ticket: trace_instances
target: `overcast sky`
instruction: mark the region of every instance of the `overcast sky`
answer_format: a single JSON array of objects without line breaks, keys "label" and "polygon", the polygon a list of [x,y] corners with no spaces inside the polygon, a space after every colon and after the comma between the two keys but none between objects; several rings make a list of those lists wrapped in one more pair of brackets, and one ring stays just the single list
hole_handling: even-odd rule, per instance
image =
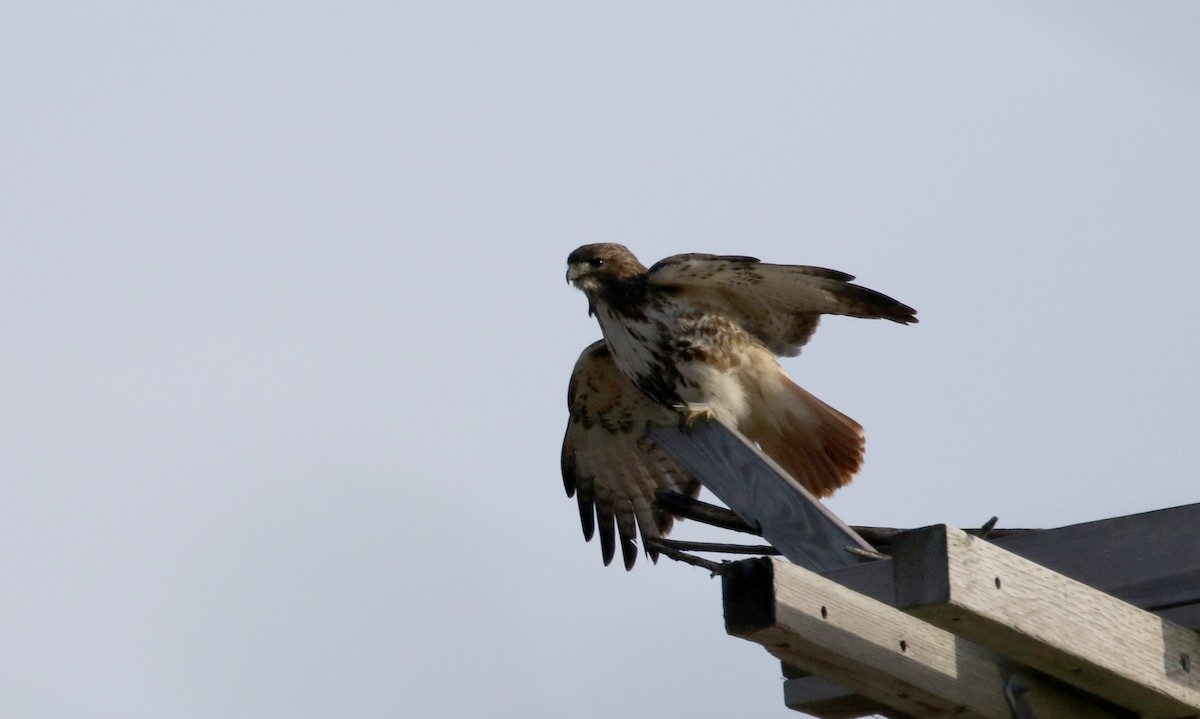
[{"label": "overcast sky", "polygon": [[[788,370],[807,389],[864,424],[869,442],[865,470],[830,506],[850,524],[975,526],[997,513],[1003,526],[1055,526],[1200,501],[1197,278],[1200,256],[1200,5],[1192,3],[359,3],[28,3],[7,5],[0,28],[0,687],[0,715],[27,719],[345,717],[785,717],[777,661],[722,629],[719,582],[677,563],[603,568],[598,545],[585,543],[557,470],[569,370],[581,349],[600,334],[582,295],[563,283],[567,252],[585,242],[621,241],[648,263],[681,251],[732,253],[840,269],[920,310],[919,326],[830,318]],[[677,537],[712,536],[685,522]]]}]

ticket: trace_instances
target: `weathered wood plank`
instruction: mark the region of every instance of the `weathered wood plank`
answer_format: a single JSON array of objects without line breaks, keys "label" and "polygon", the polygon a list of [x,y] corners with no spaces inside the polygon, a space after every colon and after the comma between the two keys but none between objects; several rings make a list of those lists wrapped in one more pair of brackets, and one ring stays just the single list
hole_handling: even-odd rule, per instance
[{"label": "weathered wood plank", "polygon": [[[1099,589],[1188,628],[1200,631],[1200,523],[1200,507],[1200,503],[988,540],[994,544],[1061,574]],[[829,578],[886,603],[895,604],[892,565],[887,561],[866,563],[829,572]]]},{"label": "weathered wood plank", "polygon": [[807,713],[822,719],[857,719],[861,717],[883,717],[887,719],[912,719],[909,715],[853,692],[842,686],[785,661],[780,661],[781,669],[784,679],[784,701],[787,708]]},{"label": "weathered wood plank", "polygon": [[[780,560],[758,559],[733,563],[722,577],[727,632],[760,644],[778,658],[913,717],[945,717],[1011,719],[1013,711],[1005,697],[1005,687],[1018,668],[994,652],[846,588],[815,573]],[[1112,719],[1125,715],[1110,705],[1079,694],[1065,686],[1043,677],[1024,677],[1025,697],[1035,716],[1065,719]]]},{"label": "weathered wood plank", "polygon": [[1105,699],[1149,717],[1178,718],[1200,715],[1200,636],[1094,588],[944,524],[905,533],[897,539],[892,553],[897,606],[902,610]]},{"label": "weathered wood plank", "polygon": [[682,466],[748,523],[759,525],[763,537],[793,562],[815,571],[826,571],[859,563],[862,559],[848,551],[847,546],[872,552],[871,546],[854,532],[777,465],[739,434],[716,421],[705,421],[688,428],[660,427],[651,430],[651,437]]},{"label": "weathered wood plank", "polygon": [[886,719],[910,719],[910,716],[850,691],[835,683],[815,675],[807,675],[788,679],[784,683],[784,703],[786,707],[822,719],[857,719],[861,717],[886,717]]},{"label": "weathered wood plank", "polygon": [[1071,525],[1051,530],[997,539],[993,542],[1009,551],[1148,610],[1200,603],[1200,504],[1196,503],[1170,508]]}]

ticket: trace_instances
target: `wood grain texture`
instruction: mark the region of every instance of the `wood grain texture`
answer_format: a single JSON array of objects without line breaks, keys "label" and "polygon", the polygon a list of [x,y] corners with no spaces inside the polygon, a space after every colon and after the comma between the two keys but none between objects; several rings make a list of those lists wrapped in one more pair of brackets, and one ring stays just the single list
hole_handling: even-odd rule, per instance
[{"label": "wood grain texture", "polygon": [[1016,554],[1151,611],[1177,606],[1200,603],[1200,503],[1082,523],[1045,531],[996,539],[994,543]]},{"label": "wood grain texture", "polygon": [[[994,544],[1059,573],[1087,584],[1190,629],[1200,629],[1200,505],[1193,504],[988,540]],[[867,563],[831,571],[828,577],[881,601],[894,605],[895,601],[891,561]]]},{"label": "wood grain texture", "polygon": [[871,552],[871,546],[741,435],[716,421],[705,421],[686,429],[671,427],[657,427],[650,430],[652,439],[676,461],[747,522],[761,528],[763,537],[793,562],[814,571],[826,571],[860,563],[863,559],[847,550],[850,546]]},{"label": "wood grain texture", "polygon": [[[946,717],[1011,719],[1012,713],[1003,689],[1018,668],[992,651],[851,590],[806,569],[779,560],[757,559],[735,563],[722,577],[727,632],[758,643],[780,659],[912,717]],[[1043,677],[1029,676],[1024,679],[1025,697],[1037,716],[1064,719],[1115,719],[1126,715],[1108,705]]]},{"label": "wood grain texture", "polygon": [[976,642],[1017,661],[1147,717],[1179,718],[1200,715],[1200,636],[1097,589],[944,524],[907,533],[897,538],[893,553],[897,605],[906,612]]},{"label": "wood grain texture", "polygon": [[822,719],[856,719],[860,717],[885,717],[889,719],[906,719],[910,716],[874,701],[848,691],[839,685],[817,676],[811,675],[789,679],[784,682],[784,704],[789,708]]}]

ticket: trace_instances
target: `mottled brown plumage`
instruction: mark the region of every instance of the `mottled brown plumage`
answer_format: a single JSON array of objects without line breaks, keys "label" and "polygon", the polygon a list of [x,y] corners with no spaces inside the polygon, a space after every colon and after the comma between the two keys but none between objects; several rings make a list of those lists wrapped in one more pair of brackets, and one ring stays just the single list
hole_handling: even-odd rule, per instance
[{"label": "mottled brown plumage", "polygon": [[[628,491],[630,481],[618,467],[631,460],[622,454],[644,452],[643,432],[630,423],[630,405],[649,399],[634,410],[643,425],[651,417],[656,423],[712,417],[743,433],[815,495],[826,496],[849,481],[862,463],[863,432],[856,422],[811,395],[788,379],[775,357],[796,355],[814,332],[822,313],[916,323],[915,310],[881,293],[851,283],[852,275],[819,267],[768,264],[751,257],[686,254],[666,258],[647,269],[624,245],[608,243],[582,246],[569,255],[567,279],[586,294],[606,340],[586,350],[573,378],[572,421],[563,450],[564,478],[578,489],[578,443],[571,443],[572,426],[589,422],[621,440],[606,456],[590,447],[589,469],[594,497]],[[616,405],[584,401],[579,391],[580,366],[608,364],[633,385],[609,395]],[[632,537],[632,520],[628,520],[621,541]],[[590,535],[589,520],[584,518],[585,534]]]},{"label": "mottled brown plumage", "polygon": [[[699,491],[699,483],[654,444],[645,431],[653,425],[671,426],[678,423],[678,414],[649,400],[617,368],[603,339],[587,347],[577,360],[568,389],[569,419],[562,447],[562,473],[567,496],[576,496],[584,535],[590,541],[598,525],[604,564],[611,563],[619,539],[624,565],[630,570],[636,561],[638,529],[642,538],[665,536],[672,527],[674,517],[652,505],[658,490],[671,490],[695,497]],[[651,550],[647,553],[655,560],[658,554]]]}]

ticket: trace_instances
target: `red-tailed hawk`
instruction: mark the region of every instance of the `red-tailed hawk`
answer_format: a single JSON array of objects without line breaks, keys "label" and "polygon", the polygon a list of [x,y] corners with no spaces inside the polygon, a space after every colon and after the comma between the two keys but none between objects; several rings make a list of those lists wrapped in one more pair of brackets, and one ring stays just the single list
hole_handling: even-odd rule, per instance
[{"label": "red-tailed hawk", "polygon": [[607,243],[582,246],[569,255],[567,279],[588,296],[590,313],[597,317],[605,340],[586,349],[574,369],[569,400],[571,416],[563,446],[563,473],[568,492],[578,491],[585,536],[591,538],[591,505],[595,505],[606,563],[613,557],[612,522],[618,528],[628,569],[636,556],[633,527],[636,522],[644,538],[665,534],[670,525],[650,507],[656,488],[681,488],[694,493],[696,484],[644,436],[647,425],[715,418],[749,438],[812,493],[823,498],[848,483],[862,462],[864,443],[861,425],[797,386],[786,375],[775,357],[796,355],[816,329],[821,313],[916,323],[915,310],[879,292],[849,283],[852,275],[818,267],[768,264],[751,257],[687,254],[668,257],[648,269],[623,245]]}]

